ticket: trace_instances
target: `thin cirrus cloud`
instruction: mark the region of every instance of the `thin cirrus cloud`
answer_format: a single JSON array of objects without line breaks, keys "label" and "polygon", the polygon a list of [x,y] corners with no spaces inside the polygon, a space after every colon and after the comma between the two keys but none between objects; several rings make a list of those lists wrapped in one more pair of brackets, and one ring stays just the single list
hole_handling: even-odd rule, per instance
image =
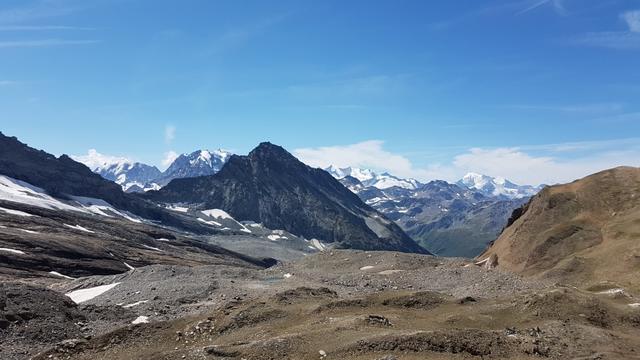
[{"label": "thin cirrus cloud", "polygon": [[614,31],[592,32],[588,33],[573,40],[574,43],[580,45],[596,47],[601,47],[620,50],[635,50],[640,49],[640,10],[634,10],[622,13],[620,17],[625,23],[627,27],[627,31]]},{"label": "thin cirrus cloud", "polygon": [[622,14],[621,17],[627,24],[630,32],[639,33],[640,33],[640,10],[636,10],[634,11],[629,11]]},{"label": "thin cirrus cloud", "polygon": [[165,127],[164,134],[164,138],[166,143],[169,144],[175,139],[176,127],[172,125],[166,125]]},{"label": "thin cirrus cloud", "polygon": [[522,15],[537,9],[541,7],[551,5],[555,11],[559,14],[564,15],[567,13],[562,0],[541,0],[529,5],[529,6],[515,14],[518,15]]},{"label": "thin cirrus cloud", "polygon": [[24,1],[22,6],[14,7],[0,10],[0,24],[12,24],[21,23],[49,18],[62,16],[70,14],[83,7],[88,5],[89,1],[67,0],[32,0],[30,1]]},{"label": "thin cirrus cloud", "polygon": [[[297,149],[293,152],[300,160],[311,166],[325,168],[329,166],[371,168],[378,171],[386,171],[398,176],[415,178],[422,181],[437,179],[456,181],[469,172],[477,172],[492,176],[502,176],[521,184],[551,184],[568,182],[602,170],[618,166],[640,166],[640,139],[624,139],[618,140],[579,142],[524,147],[471,148],[454,156],[450,162],[445,164],[433,164],[426,167],[416,167],[407,156],[394,153],[384,148],[384,142],[377,140],[365,141],[356,144]],[[566,156],[570,153],[575,156]]]},{"label": "thin cirrus cloud", "polygon": [[32,31],[58,31],[87,30],[94,30],[94,28],[86,27],[67,26],[57,25],[22,25],[9,25],[7,26],[0,26],[0,32],[9,32]]},{"label": "thin cirrus cloud", "polygon": [[100,40],[79,40],[57,39],[45,39],[41,40],[24,40],[4,41],[0,41],[0,48],[40,48],[64,46],[68,46],[89,45],[96,44],[100,42]]}]

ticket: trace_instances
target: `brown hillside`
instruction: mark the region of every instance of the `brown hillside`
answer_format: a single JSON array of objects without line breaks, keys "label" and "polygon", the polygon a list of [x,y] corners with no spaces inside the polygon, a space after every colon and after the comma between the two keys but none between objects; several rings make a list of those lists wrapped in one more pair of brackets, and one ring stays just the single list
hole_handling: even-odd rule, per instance
[{"label": "brown hillside", "polygon": [[603,282],[610,282],[627,287],[640,289],[640,168],[620,167],[597,173],[569,184],[547,187],[532,199],[523,209],[523,214],[507,227],[495,242],[480,258],[484,259],[492,254],[498,255],[500,267],[505,268],[528,275],[541,275],[588,286]]}]

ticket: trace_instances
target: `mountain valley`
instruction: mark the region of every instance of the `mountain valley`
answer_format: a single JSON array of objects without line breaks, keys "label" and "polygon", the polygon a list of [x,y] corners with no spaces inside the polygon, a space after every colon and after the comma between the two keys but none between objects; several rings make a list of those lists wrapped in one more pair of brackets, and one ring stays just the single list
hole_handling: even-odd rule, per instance
[{"label": "mountain valley", "polygon": [[[0,340],[3,360],[40,359],[363,359],[633,359],[640,347],[640,296],[638,240],[640,169],[627,167],[608,170],[568,184],[538,188],[516,185],[504,179],[470,176],[455,184],[437,180],[426,183],[361,169],[311,169],[280,146],[264,142],[245,156],[231,155],[214,172],[202,150],[177,163],[205,161],[201,172],[173,172],[177,177],[162,185],[156,172],[140,164],[89,168],[64,155],[56,157],[1,134],[0,139]],[[158,186],[131,193],[123,191],[138,169],[147,169]],[[118,176],[125,174],[127,181],[118,183]]]}]

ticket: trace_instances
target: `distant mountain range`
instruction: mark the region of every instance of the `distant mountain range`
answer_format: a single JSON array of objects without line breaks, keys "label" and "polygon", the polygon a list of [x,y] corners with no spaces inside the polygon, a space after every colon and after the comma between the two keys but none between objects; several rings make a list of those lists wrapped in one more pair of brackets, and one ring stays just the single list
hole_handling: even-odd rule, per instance
[{"label": "distant mountain range", "polygon": [[342,184],[360,197],[366,203],[396,222],[409,235],[426,249],[438,255],[474,257],[484,250],[500,234],[512,212],[528,200],[528,197],[535,194],[539,188],[526,185],[522,187],[502,178],[493,178],[485,175],[469,174],[455,184],[439,180],[432,181],[425,184],[413,179],[404,179],[386,173],[379,175],[368,169],[328,167],[327,171],[340,180]]},{"label": "distant mountain range", "polygon": [[94,150],[90,150],[87,155],[73,157],[73,159],[84,164],[94,172],[109,180],[116,182],[125,192],[143,192],[151,190],[156,190],[167,184],[174,179],[212,175],[219,171],[232,153],[222,150],[211,151],[205,150],[198,150],[191,153],[179,155],[163,173],[155,167],[123,158],[103,155]]},{"label": "distant mountain range", "polygon": [[[500,234],[512,212],[540,190],[543,186],[518,185],[506,179],[473,173],[468,174],[454,184],[439,180],[423,183],[415,179],[398,177],[388,173],[377,173],[371,170],[352,167],[339,168],[332,166],[324,169],[368,205],[395,222],[412,238],[429,251],[440,255],[474,257],[484,250]],[[232,156],[229,152],[219,150],[215,151],[200,150],[187,154],[181,154],[164,173],[154,167],[121,158],[105,156],[93,151],[86,156],[74,157],[105,178],[117,182],[126,192],[144,192],[161,189],[175,179],[185,179],[213,175],[219,172]],[[154,195],[155,200],[175,202],[186,202],[192,208],[197,199],[196,209],[203,202],[210,201],[207,208],[220,206],[242,220],[263,221],[264,215],[248,214],[248,208],[229,210],[236,206],[228,199],[211,200],[205,192],[192,199],[194,185],[197,193],[208,179],[199,182],[181,181],[169,190],[161,192],[164,196]],[[332,234],[310,231],[301,227],[292,228],[285,226],[287,221],[272,221],[265,225],[272,228],[282,228],[301,236],[312,234],[325,240],[328,235],[331,240],[336,239]],[[188,186],[187,190],[178,188],[178,186]],[[177,192],[181,196],[168,196]]]},{"label": "distant mountain range", "polygon": [[532,186],[530,185],[517,185],[502,177],[492,177],[485,175],[474,173],[469,173],[456,183],[459,185],[467,188],[476,190],[487,196],[493,196],[508,199],[513,199],[529,197],[534,195],[540,191],[545,185]]}]

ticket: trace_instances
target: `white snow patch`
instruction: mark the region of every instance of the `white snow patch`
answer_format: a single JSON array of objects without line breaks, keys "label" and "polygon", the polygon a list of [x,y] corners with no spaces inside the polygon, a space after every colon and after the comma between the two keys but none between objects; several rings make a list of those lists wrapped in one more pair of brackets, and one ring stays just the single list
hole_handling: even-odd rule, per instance
[{"label": "white snow patch", "polygon": [[164,242],[170,242],[171,240],[164,238],[159,238],[154,240]]},{"label": "white snow patch", "polygon": [[148,300],[143,300],[141,301],[140,301],[125,305],[121,306],[124,308],[129,308],[143,304],[148,302]]},{"label": "white snow patch", "polygon": [[65,275],[62,274],[58,272],[54,271],[50,271],[49,273],[55,276],[61,277],[67,279],[75,279],[75,278]]},{"label": "white snow patch", "polygon": [[18,229],[18,230],[31,234],[39,234],[39,232],[31,230],[25,229]]},{"label": "white snow patch", "polygon": [[640,303],[630,303],[632,304],[627,304],[631,307],[636,308],[640,308]]},{"label": "white snow patch", "polygon": [[89,233],[95,233],[95,232],[83,227],[79,225],[75,225],[75,226],[67,224],[62,224],[66,227],[77,230]]},{"label": "white snow patch", "polygon": [[273,234],[269,235],[268,234],[267,238],[272,241],[278,241],[281,237],[281,236]]},{"label": "white snow patch", "polygon": [[144,244],[142,244],[142,246],[148,249],[160,252],[164,252],[163,250],[156,247],[149,246]]},{"label": "white snow patch", "polygon": [[198,218],[198,222],[199,221],[208,225],[219,227],[222,226],[220,223],[213,221],[208,221],[201,218]]},{"label": "white snow patch", "polygon": [[136,223],[140,223],[142,222],[140,218],[130,214],[126,212],[115,209],[112,205],[105,201],[101,199],[87,197],[75,196],[70,197],[75,201],[79,208],[74,208],[78,211],[109,217],[112,217],[112,215],[116,215],[124,218],[132,222]]},{"label": "white snow patch", "polygon": [[2,175],[0,175],[0,200],[10,201],[53,210],[65,210],[107,216],[111,213],[125,218],[131,221],[137,222],[141,221],[116,209],[104,200],[84,197],[71,196],[71,201],[66,202],[55,198],[47,194],[45,190],[25,182]]},{"label": "white snow patch", "polygon": [[291,278],[293,275],[290,273],[286,273],[282,276],[285,278]]},{"label": "white snow patch", "polygon": [[135,270],[135,268],[127,263],[125,262],[122,263],[131,271]]},{"label": "white snow patch", "polygon": [[321,251],[324,251],[327,247],[320,241],[314,238],[315,239],[311,239],[311,242],[313,246],[317,249]]},{"label": "white snow patch", "polygon": [[130,323],[135,325],[138,324],[149,323],[149,317],[147,316],[139,316],[134,320]]},{"label": "white snow patch", "polygon": [[188,207],[172,206],[168,206],[167,209],[174,211],[183,213],[187,213],[189,210],[189,208]]},{"label": "white snow patch", "polygon": [[362,271],[364,271],[374,268],[374,266],[364,266],[359,269]]},{"label": "white snow patch", "polygon": [[20,250],[13,249],[7,248],[0,248],[0,252],[8,252],[16,254],[25,255],[26,253]]},{"label": "white snow patch", "polygon": [[110,290],[121,283],[113,283],[115,284],[103,285],[85,289],[77,290],[64,294],[69,297],[73,301],[77,304],[90,300]]},{"label": "white snow patch", "polygon": [[229,214],[222,210],[218,209],[210,209],[208,210],[204,210],[200,212],[203,213],[203,214],[214,218],[225,219],[233,219]]},{"label": "white snow patch", "polygon": [[4,207],[0,207],[0,211],[13,215],[29,217],[34,216],[34,215],[24,212],[16,210],[3,208]]},{"label": "white snow patch", "polygon": [[613,289],[609,289],[604,291],[598,292],[598,294],[613,295],[626,295],[626,293],[624,289],[619,288],[615,288]]}]

